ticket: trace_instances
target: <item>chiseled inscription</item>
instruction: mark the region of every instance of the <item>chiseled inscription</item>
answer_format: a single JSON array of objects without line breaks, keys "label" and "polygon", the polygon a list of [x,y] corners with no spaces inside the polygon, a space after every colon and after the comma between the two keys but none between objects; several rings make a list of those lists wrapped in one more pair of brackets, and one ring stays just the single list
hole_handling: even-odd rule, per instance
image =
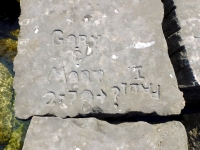
[{"label": "chiseled inscription", "polygon": [[[95,96],[98,101],[102,104],[106,102],[107,96],[106,92],[102,88],[98,94],[94,96],[92,91],[85,89],[80,95],[76,94],[81,92],[78,91],[79,82],[88,83],[93,82],[97,82],[101,83],[104,76],[104,71],[100,69],[92,70],[81,70],[79,75],[79,73],[75,71],[71,71],[68,75],[64,70],[64,67],[60,68],[53,67],[47,79],[51,82],[56,81],[65,83],[67,82],[72,86],[68,92],[71,96],[67,98],[70,99],[70,104],[73,104],[73,101],[77,100],[77,98],[79,95],[82,102],[82,111],[86,112],[91,110],[91,104],[93,101]],[[161,93],[161,85],[156,85],[152,83],[147,84],[145,81],[145,77],[143,74],[143,67],[140,65],[133,65],[132,68],[128,66],[129,70],[131,68],[135,82],[131,83],[126,82],[122,82],[121,85],[117,86],[110,87],[110,91],[108,92],[113,92],[113,97],[114,107],[117,108],[118,106],[118,102],[122,93],[124,97],[132,95],[142,93],[148,93],[151,98],[156,99],[160,99]],[[64,45],[68,48],[65,49],[72,51],[73,57],[73,61],[78,65],[81,63],[83,54],[87,56],[92,55],[94,50],[98,49],[99,40],[101,36],[96,36],[92,35],[91,37],[87,37],[86,35],[82,35],[76,36],[74,34],[70,34],[66,38],[61,30],[54,30],[52,36],[52,44],[57,46]],[[59,97],[53,92],[51,91],[46,93],[43,97],[47,99],[45,104],[52,105],[58,103],[62,103],[64,98],[66,98],[65,94],[59,95]],[[91,76],[93,76],[93,81],[91,80]],[[68,87],[65,88],[68,89]],[[68,107],[63,107],[66,108]]]},{"label": "chiseled inscription", "polygon": [[91,82],[90,77],[90,72],[88,70],[84,70],[82,71],[81,72],[81,77],[83,81],[87,82]]},{"label": "chiseled inscription", "polygon": [[113,87],[112,89],[114,92],[114,102],[117,102],[119,100],[119,96],[120,90],[117,86]]},{"label": "chiseled inscription", "polygon": [[82,55],[81,51],[77,50],[76,50],[74,51],[73,52],[73,61],[77,63],[77,64],[81,64],[80,63],[82,59]]},{"label": "chiseled inscription", "polygon": [[78,73],[76,71],[72,71],[71,73],[70,71],[69,78],[69,83],[78,83],[79,81]]},{"label": "chiseled inscription", "polygon": [[[92,91],[86,89],[79,95],[77,94],[78,90],[78,83],[81,82],[85,83],[90,82],[91,82],[91,76],[90,78],[91,72],[95,72],[95,74],[93,73],[94,79],[95,82],[101,80],[103,76],[103,70],[99,69],[94,71],[95,70],[90,71],[88,70],[84,70],[80,71],[80,76],[79,73],[76,71],[72,71],[68,73],[65,72],[64,67],[56,68],[58,67],[53,67],[49,74],[48,79],[48,80],[51,84],[52,81],[54,83],[59,82],[63,82],[63,84],[68,83],[71,85],[71,90],[68,90],[68,87],[66,87],[67,90],[61,94],[60,95],[56,95],[53,91],[49,91],[42,96],[42,100],[45,101],[48,106],[53,106],[56,104],[60,104],[60,106],[62,109],[66,109],[69,107],[63,102],[70,101],[70,105],[72,105],[75,100],[77,100],[77,97],[80,96],[83,104],[82,110],[85,112],[89,111],[91,108],[90,104],[91,104],[94,99],[94,95],[93,95]],[[105,92],[104,92],[102,88],[101,91],[98,92],[101,93],[96,95],[96,99],[100,100],[101,103],[104,103],[106,99],[107,96]],[[71,95],[67,97],[66,95]]]},{"label": "chiseled inscription", "polygon": [[[66,82],[70,83],[71,87],[71,90],[73,90],[73,100],[77,98],[78,83],[81,82],[85,83],[88,82],[101,82],[102,79],[104,75],[104,71],[100,69],[94,70],[88,71],[90,70],[84,70],[80,71],[80,75],[75,71],[71,71],[66,77],[66,74],[64,70],[64,67],[59,68],[53,67],[50,73],[49,74],[48,79],[50,82],[55,81],[66,83]],[[117,103],[118,102],[120,98],[119,97],[120,93],[123,93],[125,95],[135,94],[140,93],[149,93],[151,98],[158,99],[160,99],[161,93],[161,87],[160,85],[156,85],[152,83],[149,84],[145,83],[145,77],[141,74],[142,66],[134,66],[132,71],[136,73],[135,81],[136,80],[134,83],[129,83],[125,82],[121,83],[121,87],[117,86],[110,87],[113,92],[113,101]],[[102,103],[106,102],[105,101],[107,96],[106,91],[101,90],[96,96],[96,98]],[[94,94],[89,94],[91,91],[86,91],[82,93],[84,94],[82,95],[92,95]],[[52,97],[53,97],[53,93],[52,91],[45,96]],[[94,78],[93,81],[92,81],[90,76],[91,76],[92,74]],[[86,98],[90,100],[86,102],[88,103],[91,102],[91,98]],[[53,98],[51,98],[51,103],[55,103],[54,102]],[[91,97],[93,97],[94,96],[89,96]],[[139,81],[141,81],[140,82],[136,82]],[[81,96],[84,97],[86,96]]]},{"label": "chiseled inscription", "polygon": [[63,39],[64,41],[63,36],[63,32],[60,30],[54,30],[53,34],[52,35],[52,43],[55,45],[62,45],[63,43]]},{"label": "chiseled inscription", "polygon": [[70,100],[70,105],[74,104],[73,103],[77,98],[77,91],[69,91],[68,93],[71,95]]},{"label": "chiseled inscription", "polygon": [[93,70],[93,74],[94,76],[97,80],[97,81],[101,82],[101,78],[102,79],[104,75],[104,71],[102,70]]},{"label": "chiseled inscription", "polygon": [[99,94],[97,95],[97,99],[99,99],[102,104],[105,102],[107,96],[105,92],[101,89],[101,94]]},{"label": "chiseled inscription", "polygon": [[124,95],[129,94],[135,94],[145,92],[143,93],[148,93],[150,94],[152,98],[158,99],[160,98],[161,86],[159,85],[155,85],[152,83],[151,83],[148,85],[145,84],[147,83],[132,83],[128,84],[126,83],[122,83],[122,87],[123,91],[125,91],[127,88],[127,92],[124,92],[123,93]]},{"label": "chiseled inscription", "polygon": [[[63,31],[58,29],[59,30],[54,30],[52,34],[52,44],[55,45],[59,46],[64,45],[66,46],[66,50],[71,50],[71,51],[75,50],[80,52],[79,53],[85,53],[86,56],[88,56],[92,54],[94,50],[95,52],[98,48],[99,41],[101,36],[100,35],[94,36],[96,35],[90,35],[92,36],[88,37],[85,35],[80,34],[79,36],[75,36],[74,34],[71,34],[66,37],[64,37]],[[77,54],[74,55],[79,55],[77,52]]]},{"label": "chiseled inscription", "polygon": [[[59,68],[55,67],[53,67],[49,74],[48,79],[49,82],[64,82],[64,83],[68,82],[72,84],[75,83],[79,83],[80,81],[82,82],[97,82],[95,81],[101,82],[101,81],[104,76],[104,71],[100,69],[98,70],[91,70],[93,71],[86,70],[82,70],[79,76],[78,72],[74,71],[71,71],[68,75],[67,77],[67,73],[65,71],[64,67]],[[91,74],[94,78],[93,81],[91,81]],[[92,71],[92,75],[91,73]]]},{"label": "chiseled inscription", "polygon": [[85,102],[91,103],[93,99],[93,95],[91,91],[87,90],[85,90],[81,95],[81,99],[84,103]]},{"label": "chiseled inscription", "polygon": [[46,104],[51,105],[53,105],[57,102],[55,100],[56,96],[54,92],[48,91],[50,92],[45,93],[42,98],[43,98],[44,101],[46,101]]},{"label": "chiseled inscription", "polygon": [[142,66],[133,66],[133,72],[137,72],[137,77],[136,75],[135,79],[145,79],[145,77],[141,74]]},{"label": "chiseled inscription", "polygon": [[62,82],[66,83],[67,82],[66,77],[66,76],[65,72],[64,67],[59,68],[53,67],[50,73],[49,72],[48,80],[51,81],[55,81]]},{"label": "chiseled inscription", "polygon": [[65,98],[65,94],[61,93],[58,95],[57,96],[54,92],[50,91],[46,93],[45,93],[42,98],[45,102],[46,100],[46,104],[52,106],[53,106],[57,103],[61,103],[59,104],[63,103],[63,101]]}]

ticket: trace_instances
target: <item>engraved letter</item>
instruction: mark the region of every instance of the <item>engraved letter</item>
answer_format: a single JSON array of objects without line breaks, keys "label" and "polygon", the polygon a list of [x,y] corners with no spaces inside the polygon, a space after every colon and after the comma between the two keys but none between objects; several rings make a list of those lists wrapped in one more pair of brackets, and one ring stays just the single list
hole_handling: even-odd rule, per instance
[{"label": "engraved letter", "polygon": [[90,39],[89,46],[90,47],[97,49],[98,47],[98,43],[101,36],[100,35],[96,37],[93,35],[92,35]]},{"label": "engraved letter", "polygon": [[90,72],[86,70],[83,70],[81,73],[82,80],[86,82],[90,82]]},{"label": "engraved letter", "polygon": [[139,90],[139,84],[135,83],[131,83],[133,84],[130,84],[130,92],[133,93],[140,91]]},{"label": "engraved letter", "polygon": [[137,76],[134,78],[138,80],[141,79],[145,79],[143,75],[141,75],[141,72],[142,66],[134,66],[133,68],[133,72],[136,72]]},{"label": "engraved letter", "polygon": [[77,50],[73,52],[73,58],[74,62],[79,63],[80,63],[82,59],[82,55],[80,51],[78,50]]},{"label": "engraved letter", "polygon": [[119,99],[119,95],[120,89],[119,88],[115,86],[115,87],[112,88],[112,89],[114,92],[114,101],[118,101]]},{"label": "engraved letter", "polygon": [[123,88],[123,93],[126,94],[127,90],[126,92],[127,88],[127,83],[123,83],[121,84]]},{"label": "engraved letter", "polygon": [[96,79],[100,82],[101,82],[101,80],[104,74],[104,71],[102,70],[93,70],[93,74]]},{"label": "engraved letter", "polygon": [[52,35],[52,44],[55,45],[59,45],[63,44],[63,32],[60,30],[54,30],[54,31]]},{"label": "engraved letter", "polygon": [[43,99],[47,102],[45,103],[51,106],[54,106],[56,102],[55,100],[56,96],[54,92],[48,91],[50,92],[48,92],[45,94],[44,95],[42,98]]},{"label": "engraved letter", "polygon": [[69,83],[78,83],[79,81],[78,77],[78,73],[74,71],[72,71],[69,75]]},{"label": "engraved letter", "polygon": [[65,94],[60,94],[58,99],[58,103],[62,103],[65,98]]},{"label": "engraved letter", "polygon": [[69,35],[67,39],[67,44],[68,50],[74,50],[76,46],[76,39],[75,35]]},{"label": "engraved letter", "polygon": [[65,84],[66,83],[66,79],[65,74],[64,67],[63,67],[59,69],[58,69],[54,67],[54,69],[53,67],[48,77],[48,79],[51,83],[51,81],[55,81],[62,82],[62,80]]},{"label": "engraved letter", "polygon": [[73,95],[72,96],[70,100],[71,100],[70,105],[72,105],[74,100],[78,99],[77,98],[77,92],[75,91],[69,91],[69,94]]},{"label": "engraved letter", "polygon": [[101,88],[101,94],[97,95],[97,99],[101,99],[100,100],[102,104],[105,102],[107,96],[103,90]]},{"label": "engraved letter", "polygon": [[87,45],[86,41],[87,43],[87,36],[83,35],[79,35],[79,44],[80,52],[81,50],[84,54],[86,51]]},{"label": "engraved letter", "polygon": [[84,102],[91,103],[93,100],[93,95],[91,91],[87,90],[85,90],[81,95],[81,100]]},{"label": "engraved letter", "polygon": [[152,83],[150,85],[151,88],[152,98],[159,99],[160,97],[160,92],[161,88],[160,90],[160,85],[157,86],[157,90],[156,91]]},{"label": "engraved letter", "polygon": [[143,91],[148,92],[150,92],[150,87],[148,86],[144,86],[147,84],[144,83],[142,84],[141,85],[141,86],[143,90]]}]

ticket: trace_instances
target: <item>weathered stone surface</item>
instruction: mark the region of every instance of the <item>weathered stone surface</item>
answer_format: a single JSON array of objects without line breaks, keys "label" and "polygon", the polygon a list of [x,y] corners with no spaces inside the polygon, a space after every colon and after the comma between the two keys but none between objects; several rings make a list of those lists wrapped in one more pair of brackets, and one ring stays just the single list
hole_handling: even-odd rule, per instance
[{"label": "weathered stone surface", "polygon": [[165,12],[163,22],[163,29],[168,46],[169,52],[170,57],[175,70],[176,76],[178,81],[179,87],[185,94],[185,98],[187,102],[192,102],[199,101],[200,93],[199,94],[200,85],[199,87],[200,79],[200,63],[199,65],[200,57],[200,19],[199,15],[200,13],[200,9],[199,0],[162,0],[164,5]]},{"label": "weathered stone surface", "polygon": [[98,120],[94,118],[76,119],[67,119],[43,117],[33,117],[33,118],[29,127],[24,144],[23,150],[62,150],[66,149],[73,150],[121,150],[119,149],[128,150],[136,149],[139,150],[148,150],[146,149],[155,150],[187,150],[187,137],[186,132],[184,127],[181,123],[176,121],[167,123],[159,124],[152,125],[144,122],[128,123],[124,123],[116,125],[113,125],[106,122]]},{"label": "weathered stone surface", "polygon": [[110,114],[124,114],[129,112],[156,113],[160,115],[179,114],[184,105],[182,94],[177,87],[176,80],[172,66],[168,57],[166,45],[160,24],[163,16],[163,8],[162,3],[155,0],[131,1],[133,0],[121,1],[110,1],[87,0],[82,1],[52,0],[21,0],[22,14],[20,18],[21,29],[17,55],[14,62],[15,77],[14,82],[14,87],[17,93],[15,105],[16,116],[24,119],[34,115],[40,115],[51,114],[62,117],[93,113]]}]

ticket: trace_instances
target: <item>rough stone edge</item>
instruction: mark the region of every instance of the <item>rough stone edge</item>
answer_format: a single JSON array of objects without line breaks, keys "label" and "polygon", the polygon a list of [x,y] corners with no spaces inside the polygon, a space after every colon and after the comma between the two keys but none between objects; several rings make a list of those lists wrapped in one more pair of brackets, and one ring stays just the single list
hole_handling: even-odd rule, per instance
[{"label": "rough stone edge", "polygon": [[[166,126],[175,125],[174,128],[178,128],[178,126],[180,130],[178,131],[183,131],[183,134],[182,135],[185,139],[185,146],[187,146],[188,137],[187,136],[186,130],[184,126],[181,122],[177,121],[171,121],[159,123],[152,124],[147,122],[142,121],[136,122],[124,122],[113,124],[108,122],[104,120],[100,120],[96,118],[93,117],[89,118],[70,118],[64,119],[57,117],[46,117],[34,116],[31,121],[31,122],[35,121],[37,122],[41,119],[54,119],[52,118],[56,119],[54,121],[57,119],[58,120],[62,121],[62,122],[66,120],[67,121],[73,123],[73,121],[78,121],[78,123],[81,119],[86,120],[94,120],[99,123],[101,124],[99,125],[115,126],[120,128],[124,126],[124,124],[126,128],[127,126],[127,125],[132,123],[132,124],[136,125],[141,124],[145,124],[149,126],[156,127],[154,128],[158,127],[157,128],[163,125],[164,127]],[[26,150],[24,149],[25,145],[24,145],[22,149],[23,150]],[[78,128],[79,127],[81,126],[77,124]],[[28,129],[27,135],[28,133],[30,129]],[[24,142],[26,143],[26,139],[27,140],[26,138]],[[83,121],[83,125],[84,123],[86,121]],[[188,150],[188,146],[186,149]],[[30,125],[31,127],[31,124]]]},{"label": "rough stone edge", "polygon": [[162,27],[163,31],[168,47],[168,53],[175,72],[176,77],[178,82],[179,89],[184,93],[184,97],[186,101],[186,103],[200,103],[199,96],[200,98],[200,86],[194,76],[193,71],[191,67],[188,59],[187,52],[188,51],[185,46],[184,43],[183,39],[181,37],[181,33],[180,35],[181,28],[179,20],[177,16],[176,7],[174,0],[160,0],[163,4],[164,8],[164,15],[162,23]]}]

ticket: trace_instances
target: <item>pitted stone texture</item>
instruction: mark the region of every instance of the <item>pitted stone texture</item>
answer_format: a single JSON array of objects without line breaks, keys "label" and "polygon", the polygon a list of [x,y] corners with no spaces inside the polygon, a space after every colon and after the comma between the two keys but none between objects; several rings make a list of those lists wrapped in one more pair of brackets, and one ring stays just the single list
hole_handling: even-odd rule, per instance
[{"label": "pitted stone texture", "polygon": [[[199,87],[200,79],[200,63],[199,65],[200,57],[200,18],[200,9],[199,0],[162,0],[164,5],[165,13],[163,21],[163,29],[168,45],[169,51],[169,55],[173,64],[178,82],[179,86],[185,93],[185,97],[188,102],[191,101],[195,102],[195,98],[197,100],[200,95],[199,93],[200,85]],[[189,95],[187,94],[192,93]]]},{"label": "pitted stone texture", "polygon": [[43,117],[33,117],[33,118],[29,127],[24,144],[23,150],[65,150],[63,149],[75,150],[134,150],[132,149],[141,150],[187,150],[187,137],[186,132],[184,127],[181,123],[176,121],[167,123],[159,124],[152,125],[144,122],[130,123],[124,123],[116,125],[110,124],[104,121],[101,121],[94,118],[76,119],[67,119]]},{"label": "pitted stone texture", "polygon": [[14,64],[15,75],[14,86],[17,93],[15,105],[16,116],[24,119],[34,115],[39,115],[52,114],[56,116],[63,117],[69,116],[73,117],[79,114],[85,115],[90,113],[105,114],[124,114],[130,112],[155,113],[162,115],[179,114],[184,105],[182,94],[178,89],[173,69],[169,60],[165,41],[160,24],[163,16],[163,8],[162,3],[155,0],[131,1],[133,0],[121,1],[110,1],[84,0],[80,1],[54,0],[21,0],[22,14],[20,18],[21,29],[18,50],[18,54],[15,59]]}]

